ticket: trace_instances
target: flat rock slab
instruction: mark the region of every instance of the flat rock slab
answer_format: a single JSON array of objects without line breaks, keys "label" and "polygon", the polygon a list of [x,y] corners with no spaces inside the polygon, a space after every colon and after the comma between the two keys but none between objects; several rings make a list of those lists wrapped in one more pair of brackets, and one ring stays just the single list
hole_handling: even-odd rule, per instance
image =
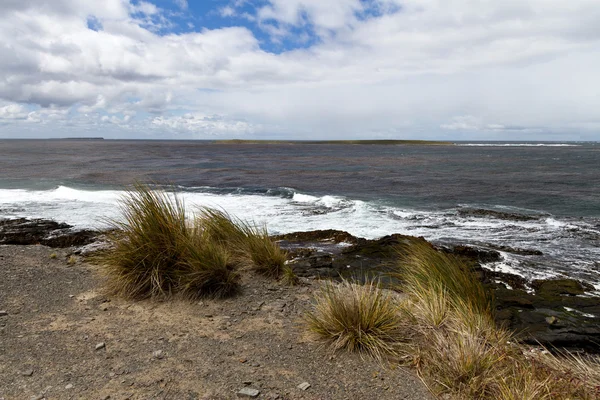
[{"label": "flat rock slab", "polygon": [[255,398],[259,396],[260,392],[259,390],[253,388],[249,388],[247,387],[241,389],[237,392],[237,396],[239,397],[246,398]]}]

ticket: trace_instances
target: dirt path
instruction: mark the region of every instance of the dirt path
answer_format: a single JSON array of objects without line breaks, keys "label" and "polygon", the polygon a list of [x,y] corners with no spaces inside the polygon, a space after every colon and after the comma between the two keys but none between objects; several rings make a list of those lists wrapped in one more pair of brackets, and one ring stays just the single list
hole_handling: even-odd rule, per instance
[{"label": "dirt path", "polygon": [[[309,305],[314,285],[309,282],[303,287],[284,287],[264,279],[248,276],[243,280],[244,292],[236,298],[223,301],[206,300],[194,303],[177,300],[163,302],[151,301],[133,302],[103,295],[100,290],[101,283],[93,267],[80,260],[71,266],[66,262],[67,250],[49,248],[42,246],[0,246],[0,309],[8,314],[0,316],[0,399],[223,399],[238,398],[237,392],[244,387],[260,390],[259,399],[426,399],[431,397],[413,372],[398,368],[393,370],[353,355],[331,355],[305,335],[300,318]],[[303,381],[311,385],[306,391],[298,387]]]}]

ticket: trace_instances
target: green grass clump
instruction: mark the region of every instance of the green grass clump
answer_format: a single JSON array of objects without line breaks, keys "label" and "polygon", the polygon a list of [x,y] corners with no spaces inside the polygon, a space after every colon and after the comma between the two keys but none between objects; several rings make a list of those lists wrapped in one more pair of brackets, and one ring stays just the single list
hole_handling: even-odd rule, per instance
[{"label": "green grass clump", "polygon": [[186,224],[185,207],[177,196],[170,197],[165,191],[151,190],[148,186],[138,183],[121,199],[120,208],[124,221],[110,221],[115,231],[107,236],[112,245],[110,250],[101,252],[98,256],[99,261],[104,265],[109,287],[112,292],[129,298],[143,298],[167,295],[173,293],[178,282],[177,270],[190,235]]},{"label": "green grass clump", "polygon": [[120,206],[123,217],[123,221],[110,221],[114,229],[108,235],[111,246],[94,257],[96,261],[103,265],[110,291],[116,294],[131,298],[162,297],[177,293],[190,297],[210,296],[217,297],[230,296],[238,291],[240,278],[239,267],[247,266],[261,274],[279,278],[284,274],[286,255],[269,237],[265,228],[259,228],[230,216],[223,211],[206,208],[201,209],[199,215],[190,225],[186,219],[186,209],[179,197],[137,183],[121,200]]},{"label": "green grass clump", "polygon": [[418,298],[423,298],[423,293],[428,293],[426,297],[436,292],[443,291],[451,303],[467,305],[473,312],[491,316],[493,310],[492,305],[492,294],[484,288],[465,264],[455,257],[437,251],[427,244],[414,244],[405,249],[396,270],[392,275],[403,283],[402,290]]},{"label": "green grass clump", "polygon": [[204,232],[194,232],[185,243],[182,257],[177,266],[178,290],[187,297],[195,298],[202,296],[208,296],[220,298],[236,294],[239,289],[240,274],[236,269],[236,265],[230,251],[220,243],[209,240]]},{"label": "green grass clump", "polygon": [[297,285],[301,282],[300,281],[298,277],[290,266],[286,265],[285,265],[282,270],[280,279],[282,283],[289,286],[293,286]]},{"label": "green grass clump", "polygon": [[309,330],[319,338],[327,343],[334,350],[345,350],[351,352],[359,352],[368,354],[380,360],[389,355],[395,355],[402,320],[399,315],[396,298],[392,292],[381,290],[373,280],[364,285],[345,281],[340,283],[326,282],[315,298],[314,309],[306,314],[306,319]]},{"label": "green grass clump", "polygon": [[197,220],[198,224],[204,228],[210,240],[220,243],[230,249],[238,263],[262,275],[274,278],[280,278],[283,274],[287,255],[278,245],[271,240],[265,227],[261,227],[242,221],[231,216],[223,211],[203,207]]},{"label": "green grass clump", "polygon": [[527,348],[519,343],[512,333],[495,325],[491,304],[491,296],[467,267],[457,259],[439,252],[427,245],[414,245],[399,262],[398,270],[392,275],[400,281],[398,289],[408,294],[408,298],[400,307],[408,323],[404,323],[405,335],[411,339],[410,343],[402,346],[401,351],[405,359],[411,360],[432,390],[459,399],[585,399],[600,398],[600,365],[597,359],[581,357],[566,353],[555,356],[547,352],[541,352],[534,358],[525,356]]}]

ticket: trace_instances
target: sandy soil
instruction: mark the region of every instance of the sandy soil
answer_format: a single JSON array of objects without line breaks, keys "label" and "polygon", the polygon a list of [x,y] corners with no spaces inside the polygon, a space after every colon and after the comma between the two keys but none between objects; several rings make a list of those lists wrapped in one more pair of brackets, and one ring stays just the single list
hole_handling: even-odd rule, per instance
[{"label": "sandy soil", "polygon": [[[102,283],[95,268],[80,259],[72,265],[67,264],[68,249],[52,249],[42,246],[0,246],[0,310],[7,314],[0,313],[0,399],[223,399],[238,398],[237,392],[244,387],[258,389],[262,399],[430,399],[430,394],[413,372],[400,368],[383,367],[375,362],[355,355],[331,354],[307,336],[302,325],[302,315],[310,305],[311,294],[318,284],[305,279],[303,286],[287,287],[250,275],[244,278],[244,291],[240,296],[225,301],[207,300],[192,302],[182,300],[133,302],[105,295],[101,292]],[[306,391],[297,387],[303,381],[311,385]]]}]

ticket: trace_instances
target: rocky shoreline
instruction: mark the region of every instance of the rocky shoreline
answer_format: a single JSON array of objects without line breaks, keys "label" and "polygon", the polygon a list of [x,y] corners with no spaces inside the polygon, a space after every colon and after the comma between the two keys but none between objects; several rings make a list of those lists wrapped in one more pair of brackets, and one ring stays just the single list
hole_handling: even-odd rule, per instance
[{"label": "rocky shoreline", "polygon": [[[520,276],[486,269],[481,265],[500,260],[501,256],[497,250],[506,251],[507,249],[487,249],[456,245],[437,249],[461,258],[470,266],[480,280],[494,291],[497,322],[517,332],[526,343],[600,353],[600,298],[591,295],[594,286],[572,279],[552,279],[529,282]],[[328,278],[351,277],[359,279],[380,275],[396,262],[399,251],[417,243],[428,243],[424,238],[395,234],[372,240],[355,237],[346,232],[333,230],[298,232],[274,237],[289,253],[289,263],[298,276],[308,278]],[[70,248],[74,254],[86,255],[103,246],[102,232],[83,230],[75,230],[69,225],[46,220],[15,219],[11,220],[0,220],[0,244],[23,245],[38,244],[58,248]],[[509,249],[516,251],[537,251],[526,249]]]}]

